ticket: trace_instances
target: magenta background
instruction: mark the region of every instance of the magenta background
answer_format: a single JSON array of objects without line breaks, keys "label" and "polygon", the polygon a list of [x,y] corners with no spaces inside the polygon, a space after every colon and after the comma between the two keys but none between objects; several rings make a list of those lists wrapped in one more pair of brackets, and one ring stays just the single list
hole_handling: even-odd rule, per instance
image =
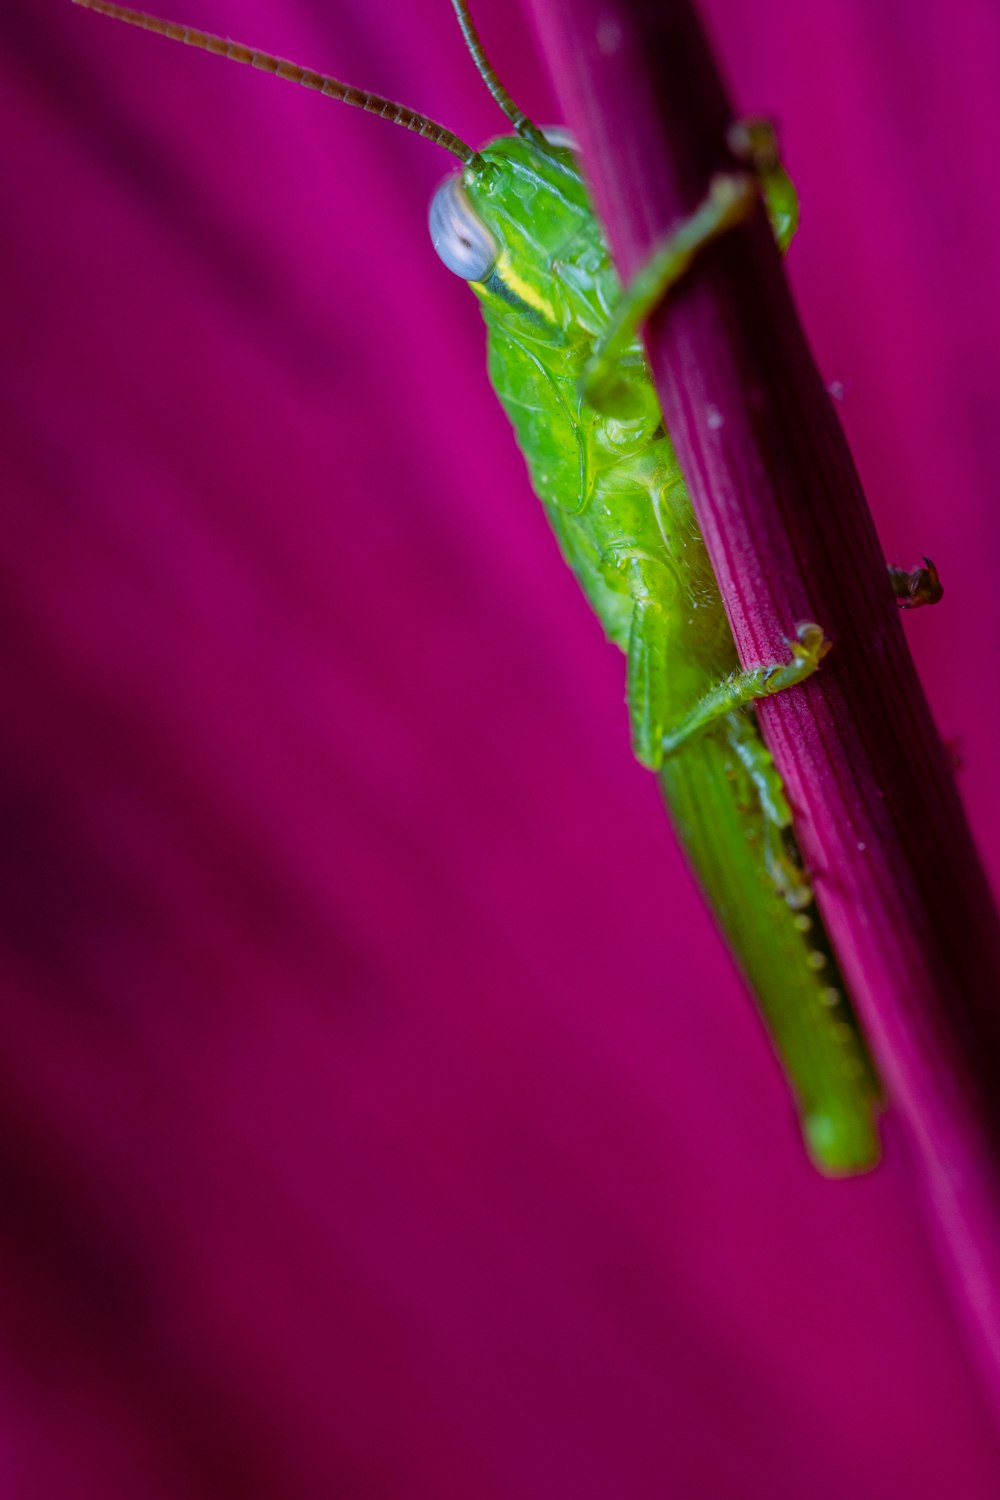
[{"label": "magenta background", "polygon": [[[825,1184],[805,1164],[776,1067],[661,819],[654,782],[629,757],[620,658],[604,644],[558,557],[483,372],[483,329],[469,294],[435,259],[424,229],[427,198],[449,162],[431,147],[357,114],[46,0],[6,0],[0,14],[2,652],[0,656],[0,956],[4,1001],[0,1081],[0,1492],[20,1500],[605,1498],[997,1495],[1000,1446],[922,1223],[918,1173],[894,1118],[881,1171],[857,1183]],[[909,564],[927,549],[943,570],[947,601],[907,625],[944,734],[960,742],[967,807],[997,876],[997,554],[1000,197],[994,189],[1000,17],[991,0],[966,0],[947,27],[932,4],[712,0],[739,103],[778,115],[804,210],[790,269],[824,375],[844,384],[843,414],[889,555]],[[202,2],[176,14],[422,104],[475,142],[498,128],[445,4]],[[501,0],[478,0],[476,15],[508,85],[546,123],[554,113],[527,25]]]}]

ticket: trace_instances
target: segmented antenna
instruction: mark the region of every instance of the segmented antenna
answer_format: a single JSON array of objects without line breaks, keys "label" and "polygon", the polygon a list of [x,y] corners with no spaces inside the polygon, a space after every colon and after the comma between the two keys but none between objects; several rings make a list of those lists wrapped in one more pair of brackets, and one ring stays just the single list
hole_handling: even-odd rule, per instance
[{"label": "segmented antenna", "polygon": [[388,99],[346,84],[329,76],[221,37],[184,26],[105,0],[74,0],[75,4],[143,29],[275,75],[386,119],[438,144],[468,164],[476,160],[478,154],[459,137],[428,117]]},{"label": "segmented antenna", "polygon": [[473,23],[466,0],[451,0],[466,44],[476,66],[494,100],[512,123],[516,132],[529,138],[541,138],[541,133],[528,117],[518,108],[501,83],[486,55]]}]

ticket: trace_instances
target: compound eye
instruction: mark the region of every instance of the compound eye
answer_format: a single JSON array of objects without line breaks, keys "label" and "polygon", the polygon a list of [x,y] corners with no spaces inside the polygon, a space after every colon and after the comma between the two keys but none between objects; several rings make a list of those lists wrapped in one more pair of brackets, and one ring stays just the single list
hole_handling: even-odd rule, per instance
[{"label": "compound eye", "polygon": [[436,191],[430,205],[429,226],[434,248],[448,268],[466,281],[477,282],[486,279],[496,262],[498,247],[494,237],[472,207],[462,184],[460,175],[456,174],[446,179]]}]

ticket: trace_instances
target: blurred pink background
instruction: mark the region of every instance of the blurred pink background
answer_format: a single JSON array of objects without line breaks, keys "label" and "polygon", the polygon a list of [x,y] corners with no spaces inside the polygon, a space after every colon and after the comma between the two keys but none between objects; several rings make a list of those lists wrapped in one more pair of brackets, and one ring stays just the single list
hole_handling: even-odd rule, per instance
[{"label": "blurred pink background", "polygon": [[[2,610],[0,776],[3,1029],[0,1102],[0,1492],[14,1500],[340,1500],[559,1500],[996,1496],[1000,1444],[924,1226],[918,1170],[891,1115],[884,1166],[869,1179],[831,1185],[808,1168],[769,1047],[687,878],[649,778],[629,756],[621,659],[602,639],[558,554],[484,373],[482,325],[470,293],[436,261],[424,227],[428,196],[451,162],[432,146],[326,101],[47,0],[5,0],[0,16]],[[824,375],[842,391],[842,411],[890,558],[938,562],[948,596],[907,627],[994,877],[1000,845],[997,566],[1000,197],[994,188],[1000,16],[991,0],[965,0],[955,21],[932,4],[713,0],[709,8],[740,106],[777,115],[804,210],[789,269]],[[477,143],[502,123],[464,53],[447,1],[177,0],[176,18],[237,36],[423,107]],[[514,6],[477,0],[485,41],[512,93],[545,124],[555,115],[528,23]]]}]

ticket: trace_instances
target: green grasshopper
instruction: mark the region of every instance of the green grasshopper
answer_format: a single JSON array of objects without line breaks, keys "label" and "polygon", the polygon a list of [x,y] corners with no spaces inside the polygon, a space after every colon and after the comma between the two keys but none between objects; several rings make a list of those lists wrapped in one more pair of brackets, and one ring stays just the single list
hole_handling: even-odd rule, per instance
[{"label": "green grasshopper", "polygon": [[[466,43],[485,84],[514,129],[477,150],[423,114],[276,57],[100,0],[75,0],[88,8],[272,73],[382,116],[441,145],[464,164],[441,184],[431,203],[429,229],[444,265],[467,281],[481,305],[488,331],[488,368],[563,552],[609,637],[626,654],[627,700],[635,755],[658,775],[681,843],[756,998],[797,1098],[807,1150],[821,1171],[837,1176],[865,1170],[878,1160],[879,1084],[821,927],[792,831],[792,812],[754,716],[753,701],[798,684],[815,671],[829,646],[818,624],[798,623],[787,661],[741,671],[722,602],[637,335],[643,320],[706,244],[749,215],[762,191],[779,245],[786,247],[797,222],[797,200],[763,121],[736,122],[729,135],[734,168],[710,182],[703,204],[668,239],[623,292],[593,211],[572,142],[563,130],[538,129],[516,106],[489,65],[464,0],[452,0]],[[935,601],[941,590],[932,564],[912,572],[890,568],[891,583],[904,608]]]}]

